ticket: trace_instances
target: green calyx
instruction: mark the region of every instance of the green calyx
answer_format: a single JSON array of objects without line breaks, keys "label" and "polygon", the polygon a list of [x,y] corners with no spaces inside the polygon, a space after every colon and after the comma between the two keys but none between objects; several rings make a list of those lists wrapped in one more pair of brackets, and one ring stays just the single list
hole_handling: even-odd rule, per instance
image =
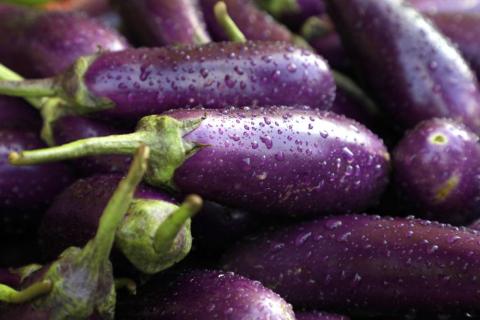
[{"label": "green calyx", "polygon": [[309,17],[305,22],[301,28],[300,34],[306,39],[309,40],[317,38],[324,37],[330,34],[334,31],[334,27],[330,21],[327,17],[323,18],[319,17]]},{"label": "green calyx", "polygon": [[296,0],[256,0],[259,6],[264,10],[270,13],[273,17],[280,18],[286,14],[290,14],[299,12],[300,8]]},{"label": "green calyx", "polygon": [[229,16],[226,4],[222,1],[218,1],[214,7],[214,12],[216,19],[217,23],[221,26],[223,30],[226,34],[230,41],[243,43],[247,41],[245,36],[230,16]]},{"label": "green calyx", "polygon": [[149,148],[143,145],[138,148],[128,174],[119,184],[113,195],[110,199],[101,217],[95,237],[82,249],[74,247],[69,248],[62,253],[59,258],[46,269],[41,279],[25,290],[37,285],[49,285],[48,292],[42,291],[43,295],[39,296],[37,288],[36,294],[39,298],[30,302],[33,309],[46,312],[51,320],[70,319],[86,319],[95,314],[104,319],[113,319],[115,306],[116,294],[112,266],[109,260],[110,253],[114,242],[116,231],[123,219],[132,201],[135,190],[145,174],[149,152]]}]

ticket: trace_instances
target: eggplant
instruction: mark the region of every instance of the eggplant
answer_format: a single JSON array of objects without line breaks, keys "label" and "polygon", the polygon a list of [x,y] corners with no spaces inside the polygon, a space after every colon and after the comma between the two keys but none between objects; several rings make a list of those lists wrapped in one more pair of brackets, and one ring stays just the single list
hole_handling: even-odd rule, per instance
[{"label": "eggplant", "polygon": [[11,163],[17,165],[33,164],[103,154],[132,154],[139,144],[144,143],[152,147],[151,166],[145,180],[151,185],[178,191],[184,194],[196,193],[205,199],[221,203],[228,206],[272,215],[305,216],[361,210],[375,202],[387,184],[389,169],[389,155],[382,141],[373,133],[357,122],[335,114],[305,107],[272,107],[256,109],[247,108],[215,109],[176,109],[162,115],[145,117],[139,122],[136,133],[87,139],[56,147],[10,154]]},{"label": "eggplant", "polygon": [[334,314],[319,312],[307,312],[299,313],[295,313],[296,320],[349,320],[350,318],[348,317]]},{"label": "eggplant", "polygon": [[56,12],[45,12],[27,8],[5,4],[0,4],[0,32],[2,36],[0,40],[0,62],[23,75],[29,77],[49,77],[64,71],[80,56],[93,54],[100,50],[117,51],[126,49],[128,45],[126,41],[119,33],[106,27],[95,20],[81,14]]},{"label": "eggplant", "polygon": [[14,98],[6,96],[0,96],[0,128],[23,129],[31,131],[36,131],[40,130],[41,126],[41,118],[35,110],[31,108],[28,103],[21,100],[23,99]]},{"label": "eggplant", "polygon": [[478,136],[461,123],[447,119],[431,119],[423,122],[405,135],[393,152],[392,162],[395,174],[395,185],[401,196],[401,201],[410,204],[410,207],[424,217],[429,219],[461,225],[469,223],[472,219],[480,217],[480,146]]},{"label": "eggplant", "polygon": [[472,69],[476,72],[477,76],[480,76],[480,45],[478,44],[477,37],[480,31],[480,1],[479,3],[479,12],[475,13],[468,12],[462,13],[450,13],[430,14],[426,16],[432,20],[436,27],[457,46],[458,50],[462,53],[463,57],[468,61]]},{"label": "eggplant", "polygon": [[151,46],[159,46],[176,44],[181,45],[186,45],[190,44],[194,45],[205,44],[211,41],[210,37],[206,30],[205,22],[203,20],[203,16],[198,6],[198,0],[178,0],[174,1],[166,0],[115,0],[128,27],[139,38],[142,45]]},{"label": "eggplant", "polygon": [[451,13],[455,12],[459,13],[472,12],[480,13],[480,0],[407,0],[408,4],[409,3],[420,11],[426,13]]},{"label": "eggplant", "polygon": [[115,304],[115,289],[111,263],[108,258],[113,245],[116,231],[132,201],[135,189],[142,179],[146,169],[149,148],[142,145],[137,152],[128,175],[119,185],[105,208],[96,234],[83,249],[76,247],[71,247],[63,252],[58,259],[44,266],[31,274],[23,281],[20,289],[11,288],[6,285],[0,285],[0,301],[4,302],[1,306],[0,319],[35,319],[39,320],[66,319],[113,319]]},{"label": "eggplant", "polygon": [[65,114],[79,114],[94,113],[107,119],[120,119],[131,123],[146,115],[161,113],[171,108],[193,106],[219,108],[232,105],[236,106],[303,105],[324,109],[330,108],[335,94],[335,84],[331,72],[323,59],[307,50],[291,46],[290,44],[273,42],[248,42],[246,43],[214,43],[198,47],[171,47],[147,49],[128,49],[121,52],[109,52],[93,57],[82,58],[67,72],[62,76],[48,80],[16,81],[0,81],[0,93],[24,96],[61,96],[67,103],[42,111],[47,125]]},{"label": "eggplant", "polygon": [[118,313],[121,319],[134,319],[138,318],[154,320],[203,320],[220,319],[239,320],[243,319],[260,320],[268,319],[273,320],[295,320],[291,305],[284,301],[279,295],[264,287],[258,282],[227,272],[203,270],[194,270],[159,281],[155,281],[144,288],[138,297],[132,298],[120,308]]},{"label": "eggplant", "polygon": [[405,4],[400,0],[327,0],[328,11],[338,30],[351,60],[361,72],[366,85],[378,104],[384,106],[398,125],[409,128],[424,120],[436,117],[448,117],[463,121],[473,132],[480,133],[480,93],[476,77],[458,51],[432,24],[413,8]]},{"label": "eggplant", "polygon": [[[192,243],[192,239],[190,231],[190,218],[201,208],[201,200],[196,196],[189,196],[181,206],[171,197],[164,193],[154,190],[147,186],[139,185],[135,194],[134,199],[116,233],[115,242],[116,247],[136,268],[144,273],[153,274],[168,268],[182,259],[189,253]],[[116,186],[123,176],[119,174],[110,174],[106,175],[97,175],[78,180],[58,196],[45,214],[39,232],[39,239],[45,255],[48,259],[55,257],[70,246],[83,247],[95,234],[103,209],[115,190]]]},{"label": "eggplant", "polygon": [[393,314],[413,311],[435,314],[447,313],[478,312],[479,306],[475,302],[480,296],[478,272],[480,265],[479,233],[473,230],[412,218],[396,218],[362,215],[344,215],[333,217],[328,217],[276,230],[242,241],[225,256],[223,262],[225,269],[259,281],[279,294],[296,307],[307,307],[354,312]]}]

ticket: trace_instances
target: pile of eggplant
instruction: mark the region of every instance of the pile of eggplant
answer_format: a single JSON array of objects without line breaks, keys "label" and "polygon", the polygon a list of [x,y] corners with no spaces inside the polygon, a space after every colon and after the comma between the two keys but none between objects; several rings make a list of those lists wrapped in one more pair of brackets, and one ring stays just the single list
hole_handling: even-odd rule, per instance
[{"label": "pile of eggplant", "polygon": [[480,319],[480,4],[478,0],[0,0],[0,320],[99,319],[219,320]]}]

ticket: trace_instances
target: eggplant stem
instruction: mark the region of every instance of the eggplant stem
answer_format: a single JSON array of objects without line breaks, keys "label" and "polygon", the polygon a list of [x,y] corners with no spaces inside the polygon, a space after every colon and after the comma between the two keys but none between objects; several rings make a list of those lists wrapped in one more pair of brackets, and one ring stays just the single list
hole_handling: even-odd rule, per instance
[{"label": "eggplant stem", "polygon": [[296,13],[300,11],[299,3],[295,0],[257,0],[258,5],[275,17],[278,18],[285,14],[292,13]]},{"label": "eggplant stem", "polygon": [[227,6],[224,1],[220,1],[215,4],[214,8],[214,12],[216,19],[217,23],[221,26],[223,30],[227,35],[230,41],[242,43],[246,42],[247,40],[245,36],[233,20],[228,13]]},{"label": "eggplant stem", "polygon": [[123,219],[133,199],[134,193],[138,185],[142,180],[147,168],[147,164],[150,152],[150,148],[145,145],[141,145],[137,150],[127,175],[119,184],[104,210],[100,220],[96,235],[92,241],[91,251],[85,254],[91,254],[91,259],[99,264],[108,259],[115,239],[116,230]]},{"label": "eggplant stem", "polygon": [[187,220],[192,217],[201,209],[203,202],[200,196],[192,194],[186,197],[186,198],[179,208],[172,212],[156,231],[154,242],[154,248],[157,253],[161,254],[169,251],[177,235]]},{"label": "eggplant stem", "polygon": [[117,290],[124,289],[124,288],[128,290],[131,295],[136,295],[137,291],[137,285],[135,281],[129,278],[116,278],[115,281],[115,289]]},{"label": "eggplant stem", "polygon": [[19,97],[28,98],[32,98],[52,97],[57,95],[58,89],[56,83],[55,78],[47,78],[43,79],[37,79],[16,81],[14,80],[0,80],[0,94]]},{"label": "eggplant stem", "polygon": [[53,284],[51,280],[42,280],[44,281],[37,282],[26,288],[20,291],[18,291],[6,285],[0,284],[0,301],[8,303],[17,304],[25,303],[34,299],[42,295],[48,294],[52,290]]},{"label": "eggplant stem", "polygon": [[80,157],[107,154],[121,154],[132,155],[138,147],[144,143],[148,144],[148,140],[147,135],[142,132],[135,132],[130,134],[115,135],[103,137],[97,137],[79,140],[59,146],[34,150],[29,151],[13,152],[9,154],[9,160],[12,165],[31,165],[49,162],[72,159]]}]

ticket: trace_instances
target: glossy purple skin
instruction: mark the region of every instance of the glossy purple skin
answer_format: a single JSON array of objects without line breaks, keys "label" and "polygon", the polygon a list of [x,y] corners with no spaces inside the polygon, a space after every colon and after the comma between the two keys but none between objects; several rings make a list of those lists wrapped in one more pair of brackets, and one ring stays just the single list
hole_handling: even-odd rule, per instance
[{"label": "glossy purple skin", "polygon": [[475,75],[456,49],[434,28],[432,24],[411,7],[406,5],[400,0],[327,0],[329,13],[336,25],[352,61],[356,65],[372,94],[376,97],[378,104],[384,106],[392,115],[397,124],[407,127],[411,127],[423,120],[435,117],[448,117],[461,120],[475,132],[480,134],[480,93]]},{"label": "glossy purple skin", "polygon": [[[97,137],[126,133],[126,131],[101,121],[79,116],[67,116],[56,121],[54,131],[56,144],[62,144],[86,138]],[[101,173],[126,173],[131,163],[131,157],[120,155],[105,155],[82,158],[74,160],[73,164],[83,177]]]},{"label": "glossy purple skin", "polygon": [[198,46],[132,49],[121,52],[107,53],[97,58],[89,68],[85,76],[85,82],[90,92],[98,97],[105,97],[113,101],[115,107],[95,114],[111,119],[112,117],[135,121],[145,115],[159,114],[172,108],[179,108],[200,106],[214,108],[219,108],[232,105],[236,106],[297,105],[307,105],[329,110],[334,97],[335,85],[330,69],[322,58],[304,49],[297,48],[285,43],[273,42],[251,42],[243,43],[223,42]]},{"label": "glossy purple skin", "polygon": [[[168,0],[116,0],[128,28],[135,33],[142,45],[151,46],[161,46],[175,44],[200,44],[200,42],[209,42],[210,38],[207,32],[201,11],[199,10],[197,0],[178,0],[174,1]],[[201,39],[197,38],[200,34]]]},{"label": "glossy purple skin", "polygon": [[[95,235],[102,212],[123,176],[119,174],[105,174],[92,176],[88,178],[78,180],[60,194],[55,200],[45,214],[39,230],[39,239],[45,256],[49,259],[55,258],[68,247],[73,246],[82,247]],[[146,199],[159,200],[176,203],[172,198],[161,192],[153,189],[145,185],[140,185],[135,194],[135,199]]]},{"label": "glossy purple skin", "polygon": [[73,175],[69,168],[63,163],[57,163],[34,166],[24,166],[26,167],[13,166],[8,163],[8,154],[13,151],[28,150],[42,148],[46,147],[36,133],[23,130],[7,129],[0,129],[0,208],[4,210],[36,210],[45,208],[52,200],[59,193],[73,181]]},{"label": "glossy purple skin", "polygon": [[475,72],[480,77],[480,44],[478,40],[478,35],[480,32],[480,6],[478,13],[454,13],[432,14],[428,15],[428,18],[432,20],[439,30],[454,43]]},{"label": "glossy purple skin", "polygon": [[0,62],[26,77],[45,77],[55,75],[63,71],[73,63],[79,56],[95,54],[100,46],[104,50],[113,51],[124,50],[128,45],[123,36],[94,19],[78,13],[50,12],[44,12],[12,5],[0,4],[0,35]]},{"label": "glossy purple skin", "polygon": [[[228,13],[247,39],[251,40],[272,41],[278,41],[293,42],[292,33],[284,26],[276,21],[267,13],[259,9],[255,4],[253,0],[224,0],[228,9]],[[214,7],[218,0],[199,0],[210,34],[217,40],[225,41],[229,40],[222,27],[218,24],[214,14]]]},{"label": "glossy purple skin", "polygon": [[184,141],[205,146],[185,161],[175,172],[174,183],[183,193],[197,193],[207,199],[230,206],[265,214],[296,216],[305,216],[361,210],[375,202],[387,183],[389,168],[389,156],[383,142],[365,127],[354,121],[332,113],[306,108],[269,107],[255,110],[249,108],[222,110],[175,110],[167,114],[178,119],[196,119],[204,117],[199,127],[184,136]]},{"label": "glossy purple skin", "polygon": [[410,218],[396,218],[362,215],[347,215],[325,218],[288,227],[243,241],[224,258],[225,268],[261,282],[274,290],[296,307],[313,307],[332,310],[355,311],[392,314],[413,310],[429,313],[440,313],[478,311],[480,307],[476,302],[480,296],[478,271],[480,267],[480,233],[466,228],[458,228],[435,222]]},{"label": "glossy purple skin", "polygon": [[343,316],[339,315],[320,312],[311,312],[307,313],[307,312],[302,313],[298,313],[296,312],[295,314],[296,320],[350,320],[350,318],[346,316]]},{"label": "glossy purple skin", "polygon": [[430,219],[462,225],[474,218],[480,217],[480,146],[478,136],[459,123],[446,119],[431,119],[423,122],[405,136],[394,150],[392,161],[396,180],[395,185],[403,197],[403,202],[408,202],[416,211],[420,215]]},{"label": "glossy purple skin", "polygon": [[137,318],[153,320],[208,320],[217,319],[240,320],[295,320],[291,306],[275,293],[256,282],[234,274],[217,271],[195,270],[178,276],[166,283],[149,284],[149,289],[144,289],[138,298],[130,298],[131,302],[125,310],[121,309],[117,314],[124,319],[130,319]]},{"label": "glossy purple skin", "polygon": [[22,99],[5,96],[0,96],[0,128],[10,128],[27,129],[30,131],[36,131],[40,130],[41,124],[41,118],[38,112],[27,103],[22,100]]},{"label": "glossy purple skin", "polygon": [[480,12],[480,0],[406,0],[408,2],[419,10],[423,12],[435,13],[446,12]]}]

